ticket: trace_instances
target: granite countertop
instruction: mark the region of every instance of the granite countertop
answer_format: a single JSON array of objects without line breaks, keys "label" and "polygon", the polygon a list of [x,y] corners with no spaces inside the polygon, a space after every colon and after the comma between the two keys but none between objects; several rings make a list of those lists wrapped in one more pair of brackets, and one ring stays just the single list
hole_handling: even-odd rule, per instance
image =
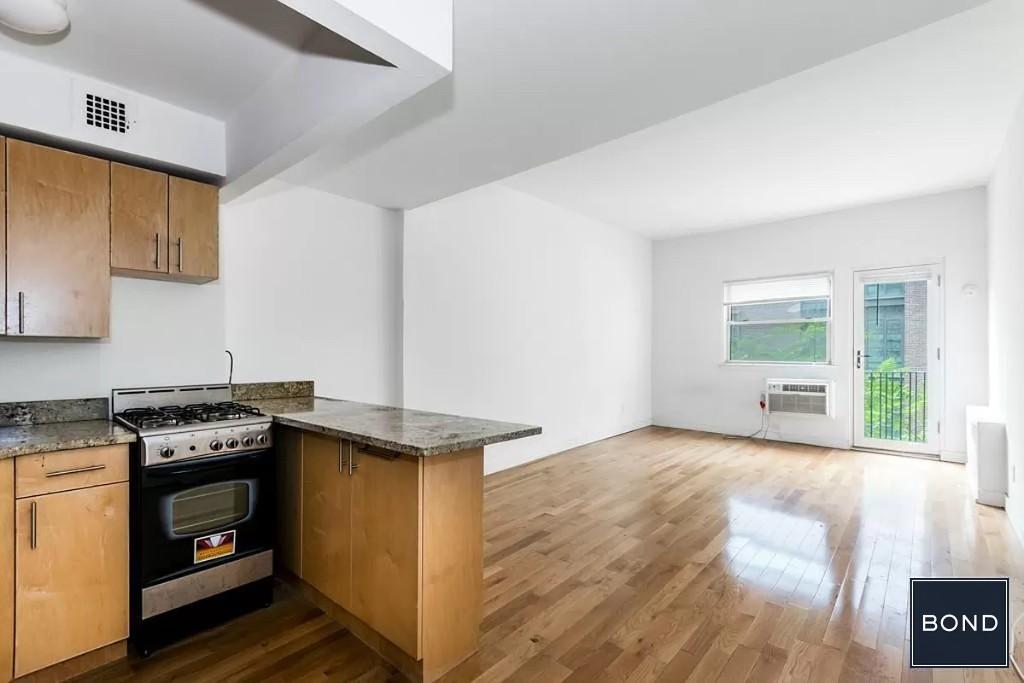
[{"label": "granite countertop", "polygon": [[280,424],[396,451],[415,456],[433,456],[541,434],[540,427],[348,401],[315,397],[294,397],[252,401],[246,401],[273,417]]},{"label": "granite countertop", "polygon": [[38,453],[134,442],[136,438],[134,433],[105,419],[88,420],[7,426],[0,427],[0,460],[18,456]]}]

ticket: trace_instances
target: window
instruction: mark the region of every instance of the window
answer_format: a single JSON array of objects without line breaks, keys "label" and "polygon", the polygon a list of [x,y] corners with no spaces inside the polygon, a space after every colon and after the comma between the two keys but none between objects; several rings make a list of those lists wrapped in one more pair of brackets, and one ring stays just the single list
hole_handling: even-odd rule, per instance
[{"label": "window", "polygon": [[830,362],[831,278],[828,274],[780,279],[725,283],[724,298],[726,329],[726,361],[731,362],[824,364]]}]

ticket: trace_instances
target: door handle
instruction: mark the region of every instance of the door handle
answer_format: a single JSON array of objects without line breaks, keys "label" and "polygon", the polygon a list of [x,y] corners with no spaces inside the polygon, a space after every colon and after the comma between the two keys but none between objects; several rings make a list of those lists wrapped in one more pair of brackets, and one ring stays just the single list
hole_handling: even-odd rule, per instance
[{"label": "door handle", "polygon": [[19,334],[25,334],[25,296],[24,292],[18,292],[18,305],[19,309],[18,316],[18,322]]},{"label": "door handle", "polygon": [[355,463],[355,449],[354,451],[351,441],[349,444],[349,474],[351,477],[356,469],[358,469],[359,465]]},{"label": "door handle", "polygon": [[155,249],[155,265],[158,270],[160,267],[160,234],[158,231],[155,235],[156,248]]},{"label": "door handle", "polygon": [[183,238],[178,238],[178,273],[182,272],[183,268]]},{"label": "door handle", "polygon": [[34,501],[30,503],[30,549],[35,550],[37,547],[37,503]]},{"label": "door handle", "polygon": [[864,354],[859,348],[856,353],[856,369],[862,369],[862,359],[870,357],[870,354]]},{"label": "door handle", "polygon": [[346,465],[345,460],[345,442],[340,440],[339,445],[339,473],[344,474]]}]

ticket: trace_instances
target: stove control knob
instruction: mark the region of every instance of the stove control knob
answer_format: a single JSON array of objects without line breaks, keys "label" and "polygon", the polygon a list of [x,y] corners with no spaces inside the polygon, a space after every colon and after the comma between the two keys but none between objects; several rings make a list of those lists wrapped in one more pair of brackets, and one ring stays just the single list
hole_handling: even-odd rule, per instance
[{"label": "stove control knob", "polygon": [[218,451],[222,449],[223,445],[221,441],[214,439],[209,445],[210,449],[214,451]]},{"label": "stove control knob", "polygon": [[265,445],[267,442],[267,438],[266,434],[260,434],[256,436],[256,443],[260,445]]},{"label": "stove control knob", "polygon": [[252,436],[244,436],[241,440],[242,445],[247,448],[252,446],[254,442]]},{"label": "stove control knob", "polygon": [[226,447],[230,449],[238,448],[239,442],[236,438],[231,438],[226,441]]},{"label": "stove control knob", "polygon": [[173,456],[175,452],[174,448],[166,446],[159,448],[159,455],[163,458],[169,458]]}]

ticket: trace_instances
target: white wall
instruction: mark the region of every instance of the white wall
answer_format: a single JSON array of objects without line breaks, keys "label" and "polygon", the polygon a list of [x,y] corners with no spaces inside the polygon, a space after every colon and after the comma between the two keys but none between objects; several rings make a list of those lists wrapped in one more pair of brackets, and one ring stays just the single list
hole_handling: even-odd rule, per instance
[{"label": "white wall", "polygon": [[[5,52],[0,59],[0,90],[5,94],[0,100],[0,123],[33,132],[100,148],[99,156],[110,150],[215,175],[224,175],[226,168],[225,145],[225,126],[223,122],[151,97],[34,60]],[[122,101],[128,106],[131,129],[126,136],[85,125],[83,112],[86,91]]]},{"label": "white wall", "polygon": [[223,290],[218,282],[199,285],[140,280],[114,277],[112,289],[110,338],[105,340],[47,341],[0,338],[0,402],[85,397],[109,397],[111,388],[120,387],[199,383],[226,380],[227,372],[222,318],[224,313]]},{"label": "white wall", "polygon": [[[838,447],[849,447],[852,439],[852,272],[858,268],[898,266],[944,262],[945,342],[943,347],[946,375],[942,447],[946,458],[962,459],[965,448],[964,406],[987,401],[986,191],[982,187],[862,207],[800,219],[654,242],[654,424],[737,434],[754,432],[760,424],[759,397],[767,377],[832,378],[836,385],[835,420],[774,416],[771,437]],[[775,367],[723,365],[723,281],[816,272],[834,271],[834,366]],[[961,292],[967,282],[980,286],[973,298]]]},{"label": "white wall", "polygon": [[277,181],[266,184],[242,199],[222,207],[221,234],[224,256],[223,278],[226,304],[226,342],[235,355],[235,381],[269,381],[287,379],[313,379],[319,395],[393,405],[401,405],[401,214],[304,187],[293,187]]},{"label": "white wall", "polygon": [[406,407],[536,424],[545,429],[542,435],[487,448],[485,470],[491,472],[650,424],[651,243],[646,239],[590,219],[500,185],[490,185],[405,213],[405,294],[404,383]]},{"label": "white wall", "polygon": [[1010,474],[1008,505],[1009,517],[1020,534],[1024,537],[1024,405],[1020,388],[1024,382],[1024,355],[1021,350],[1024,337],[1024,290],[1020,281],[1022,257],[1024,253],[1024,102],[1018,110],[989,186],[989,277],[990,299],[990,405],[1000,412],[1006,420]]}]

